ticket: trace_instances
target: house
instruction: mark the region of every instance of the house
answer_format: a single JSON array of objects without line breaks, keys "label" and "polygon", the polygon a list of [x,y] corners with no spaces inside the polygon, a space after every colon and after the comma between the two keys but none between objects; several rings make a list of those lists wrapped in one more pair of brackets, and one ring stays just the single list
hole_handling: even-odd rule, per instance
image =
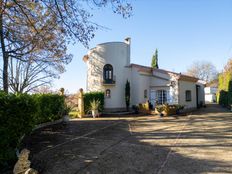
[{"label": "house", "polygon": [[208,103],[215,103],[216,101],[216,96],[218,88],[218,83],[215,79],[213,82],[206,84],[206,86],[204,90],[205,92],[205,102]]},{"label": "house", "polygon": [[137,104],[146,102],[148,99],[154,106],[157,104],[164,104],[164,103],[185,105],[186,108],[195,108],[203,104],[204,104],[204,88],[202,84],[198,82],[197,78],[178,73],[160,69],[154,69],[150,67],[130,63],[130,51],[131,39],[127,37],[124,42],[110,42],[99,44],[96,47],[89,50],[88,54],[83,57],[84,62],[87,64],[87,91],[103,91],[105,94],[105,110],[120,110],[125,108],[125,86],[127,79],[130,83],[130,90],[131,96],[130,100],[131,106]]}]

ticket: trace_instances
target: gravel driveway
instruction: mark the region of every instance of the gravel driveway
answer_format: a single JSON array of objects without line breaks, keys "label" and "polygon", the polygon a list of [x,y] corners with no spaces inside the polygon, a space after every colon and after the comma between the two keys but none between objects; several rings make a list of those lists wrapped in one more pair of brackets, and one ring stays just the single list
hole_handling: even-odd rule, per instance
[{"label": "gravel driveway", "polygon": [[31,150],[32,163],[34,168],[39,169],[40,173],[47,174],[139,174],[170,174],[184,174],[223,173],[227,174],[232,173],[232,114],[217,105],[209,105],[209,106],[187,116],[175,117],[168,117],[160,118],[156,116],[117,118],[80,119],[71,121],[69,124],[65,125],[60,124],[47,127],[36,131],[29,137],[25,141],[25,147]]}]

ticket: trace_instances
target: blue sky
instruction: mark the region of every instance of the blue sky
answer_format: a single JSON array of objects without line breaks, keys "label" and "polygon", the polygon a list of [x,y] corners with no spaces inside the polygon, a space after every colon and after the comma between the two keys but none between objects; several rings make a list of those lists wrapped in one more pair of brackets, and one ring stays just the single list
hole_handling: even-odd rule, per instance
[{"label": "blue sky", "polygon": [[[99,43],[114,41],[122,41],[127,37],[131,37],[132,41],[131,48],[131,62],[143,65],[150,66],[152,56],[157,48],[159,52],[159,67],[165,69],[177,72],[185,72],[188,67],[195,61],[203,60],[212,62],[220,72],[228,59],[232,57],[232,0],[131,0],[133,7],[133,16],[128,19],[124,19],[119,15],[114,14],[110,8],[99,9],[92,12],[94,16],[91,20],[108,28],[97,31],[94,39],[89,42],[90,48],[94,47]],[[54,81],[53,88],[56,89],[63,87],[71,93],[77,92],[79,88],[85,89],[86,85],[86,73],[87,69],[86,65],[82,60],[83,55],[87,53],[88,49],[84,48],[79,42],[75,45],[70,45],[68,51],[74,55],[73,61],[66,67],[67,71],[61,75],[60,79]]]}]

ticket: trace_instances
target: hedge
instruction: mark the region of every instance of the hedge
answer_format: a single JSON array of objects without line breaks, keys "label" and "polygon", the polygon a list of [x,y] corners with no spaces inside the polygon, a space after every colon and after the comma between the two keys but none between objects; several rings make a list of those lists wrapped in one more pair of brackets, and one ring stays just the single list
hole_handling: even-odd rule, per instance
[{"label": "hedge", "polygon": [[23,94],[16,95],[14,94],[6,94],[0,91],[0,150],[1,148],[0,155],[0,173],[8,166],[15,163],[16,158],[15,149],[19,148],[21,139],[23,135],[30,133],[34,126],[40,123],[51,121],[61,118],[62,114],[62,109],[64,109],[64,97],[54,94],[33,95]]},{"label": "hedge", "polygon": [[103,111],[104,107],[104,92],[87,92],[89,93],[84,93],[84,105],[85,113],[88,113],[90,110],[90,102],[94,100],[98,100],[100,101],[100,105],[99,110],[100,112]]},{"label": "hedge", "polygon": [[45,123],[43,122],[48,122],[60,119],[62,117],[62,113],[64,109],[65,105],[64,104],[64,97],[57,94],[34,94],[33,97],[35,101],[36,105],[37,109],[36,107],[37,112],[35,114],[35,120],[36,124]]},{"label": "hedge", "polygon": [[232,92],[228,91],[230,92],[222,90],[221,90],[218,95],[218,101],[220,105],[227,107],[231,107],[232,103]]}]

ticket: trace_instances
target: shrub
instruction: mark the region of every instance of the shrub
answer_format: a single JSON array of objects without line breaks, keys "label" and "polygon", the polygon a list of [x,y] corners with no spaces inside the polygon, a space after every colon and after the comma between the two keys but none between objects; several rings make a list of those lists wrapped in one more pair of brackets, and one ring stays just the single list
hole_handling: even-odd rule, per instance
[{"label": "shrub", "polygon": [[228,92],[223,90],[222,89],[219,93],[219,104],[225,106],[229,105],[228,104]]},{"label": "shrub", "polygon": [[21,137],[25,134],[29,133],[32,129],[34,127],[35,123],[33,116],[34,112],[36,111],[36,107],[35,103],[33,99],[30,95],[24,94],[17,95],[11,94],[0,93],[0,147],[1,151],[0,152],[0,167],[1,169],[5,167],[10,163],[14,162],[15,158],[16,160],[15,150],[19,145]]},{"label": "shrub", "polygon": [[100,105],[100,101],[98,100],[94,100],[90,102],[90,110],[98,110]]},{"label": "shrub", "polygon": [[84,96],[84,105],[85,113],[87,113],[91,110],[90,105],[91,102],[95,100],[101,101],[100,102],[99,110],[100,112],[103,111],[104,107],[104,93],[102,92],[87,92],[89,93],[85,93]]},{"label": "shrub", "polygon": [[158,112],[161,113],[165,110],[165,106],[163,105],[158,105],[155,107]]},{"label": "shrub", "polygon": [[0,150],[1,148],[0,155],[0,173],[10,164],[14,163],[16,159],[15,150],[19,147],[21,140],[22,136],[31,132],[31,131],[35,125],[41,123],[55,120],[61,118],[62,114],[64,110],[64,97],[54,94],[42,94],[38,95],[18,94],[19,95],[12,94],[8,94],[0,92]]},{"label": "shrub", "polygon": [[165,104],[163,105],[157,105],[156,108],[157,112],[162,113],[165,115],[171,115],[178,114],[181,112],[179,111],[184,109],[184,105],[175,104],[173,105]]},{"label": "shrub", "polygon": [[37,112],[35,114],[35,118],[36,124],[38,124],[42,123],[56,120],[61,118],[65,111],[65,107],[64,96],[61,96],[57,94],[34,94],[33,97],[36,103],[37,108]]}]

